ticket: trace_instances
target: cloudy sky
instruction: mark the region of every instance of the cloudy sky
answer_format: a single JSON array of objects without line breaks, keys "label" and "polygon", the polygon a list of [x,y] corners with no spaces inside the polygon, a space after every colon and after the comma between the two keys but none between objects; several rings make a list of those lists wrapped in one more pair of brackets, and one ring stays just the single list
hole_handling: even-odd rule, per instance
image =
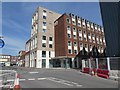
[{"label": "cloudy sky", "polygon": [[99,7],[99,3],[97,2],[63,2],[3,2],[2,5],[2,33],[4,37],[5,45],[2,51],[3,54],[18,55],[18,52],[25,49],[25,42],[30,38],[31,28],[31,19],[32,15],[35,11],[38,6],[40,6],[44,7],[48,9],[56,12],[62,14],[66,12],[69,13],[74,13],[74,14],[89,20],[98,24],[102,25],[101,16]]}]

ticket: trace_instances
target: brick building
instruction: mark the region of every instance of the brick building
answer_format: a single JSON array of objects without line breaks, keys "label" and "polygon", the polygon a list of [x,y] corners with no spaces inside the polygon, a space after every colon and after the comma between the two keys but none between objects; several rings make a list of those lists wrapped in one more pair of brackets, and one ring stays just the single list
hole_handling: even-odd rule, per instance
[{"label": "brick building", "polygon": [[[103,53],[104,50],[106,46],[104,34],[103,27],[97,24],[87,20],[81,17],[77,16],[76,16],[73,14],[67,14],[65,13],[54,22],[55,28],[55,57],[53,61],[57,61],[58,63],[57,67],[58,66],[63,67],[69,66],[67,67],[74,67],[74,60],[75,56],[83,49],[83,46],[87,52],[89,52],[91,51],[93,47],[97,47],[99,53]],[[63,64],[67,64],[65,65]]]}]

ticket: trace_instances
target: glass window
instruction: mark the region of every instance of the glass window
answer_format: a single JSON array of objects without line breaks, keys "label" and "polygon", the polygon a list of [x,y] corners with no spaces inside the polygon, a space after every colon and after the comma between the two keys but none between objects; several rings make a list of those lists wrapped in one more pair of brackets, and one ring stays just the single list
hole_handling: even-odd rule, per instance
[{"label": "glass window", "polygon": [[83,37],[79,36],[79,39],[82,40],[82,38]]},{"label": "glass window", "polygon": [[80,43],[80,47],[82,47],[82,45],[84,44]]},{"label": "glass window", "polygon": [[46,47],[46,43],[42,43],[42,47]]},{"label": "glass window", "polygon": [[74,39],[76,39],[78,37],[75,35],[73,35]]},{"label": "glass window", "polygon": [[68,18],[65,20],[69,23],[70,23],[70,19]]},{"label": "glass window", "polygon": [[43,22],[43,26],[46,26],[46,22]]},{"label": "glass window", "polygon": [[84,41],[87,41],[86,37],[84,37]]},{"label": "glass window", "polygon": [[73,28],[73,32],[76,32],[76,30],[77,29]]},{"label": "glass window", "polygon": [[49,37],[49,41],[52,41],[52,37]]},{"label": "glass window", "polygon": [[72,54],[72,50],[70,49],[68,49],[68,53],[71,54]]},{"label": "glass window", "polygon": [[68,38],[71,38],[71,34],[68,34]]},{"label": "glass window", "polygon": [[87,44],[85,44],[85,48],[87,48]]},{"label": "glass window", "polygon": [[46,31],[46,29],[44,29],[41,31],[45,33]]},{"label": "glass window", "polygon": [[72,21],[72,24],[75,24],[75,21]]},{"label": "glass window", "polygon": [[51,52],[49,50],[49,57],[51,57]]},{"label": "glass window", "polygon": [[77,54],[77,50],[74,50],[74,54]]},{"label": "glass window", "polygon": [[46,19],[46,16],[43,16],[43,19]]},{"label": "glass window", "polygon": [[43,35],[42,40],[46,40],[46,36],[44,36]]},{"label": "glass window", "polygon": [[44,13],[46,13],[46,10],[43,10]]},{"label": "glass window", "polygon": [[79,30],[79,33],[82,34],[82,30]]},{"label": "glass window", "polygon": [[46,51],[42,51],[42,57],[46,57]]},{"label": "glass window", "polygon": [[52,48],[52,44],[49,44],[49,48]]},{"label": "glass window", "polygon": [[71,41],[68,41],[68,46],[71,46]]},{"label": "glass window", "polygon": [[70,26],[67,26],[67,30],[70,30]]},{"label": "glass window", "polygon": [[74,42],[74,46],[77,46],[77,44],[78,43]]}]

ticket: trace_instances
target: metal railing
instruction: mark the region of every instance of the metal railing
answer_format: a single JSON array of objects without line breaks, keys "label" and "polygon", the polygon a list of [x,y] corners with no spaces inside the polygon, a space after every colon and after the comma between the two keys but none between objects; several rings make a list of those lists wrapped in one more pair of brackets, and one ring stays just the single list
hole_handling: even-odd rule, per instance
[{"label": "metal railing", "polygon": [[13,70],[0,70],[0,88],[14,88],[15,81],[17,72]]}]

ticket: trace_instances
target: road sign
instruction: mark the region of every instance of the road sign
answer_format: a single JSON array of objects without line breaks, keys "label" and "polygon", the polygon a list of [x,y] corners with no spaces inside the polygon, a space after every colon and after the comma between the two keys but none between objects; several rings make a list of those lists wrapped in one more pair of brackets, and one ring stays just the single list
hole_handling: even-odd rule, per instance
[{"label": "road sign", "polygon": [[5,44],[3,40],[1,38],[0,40],[0,48],[2,48]]}]

